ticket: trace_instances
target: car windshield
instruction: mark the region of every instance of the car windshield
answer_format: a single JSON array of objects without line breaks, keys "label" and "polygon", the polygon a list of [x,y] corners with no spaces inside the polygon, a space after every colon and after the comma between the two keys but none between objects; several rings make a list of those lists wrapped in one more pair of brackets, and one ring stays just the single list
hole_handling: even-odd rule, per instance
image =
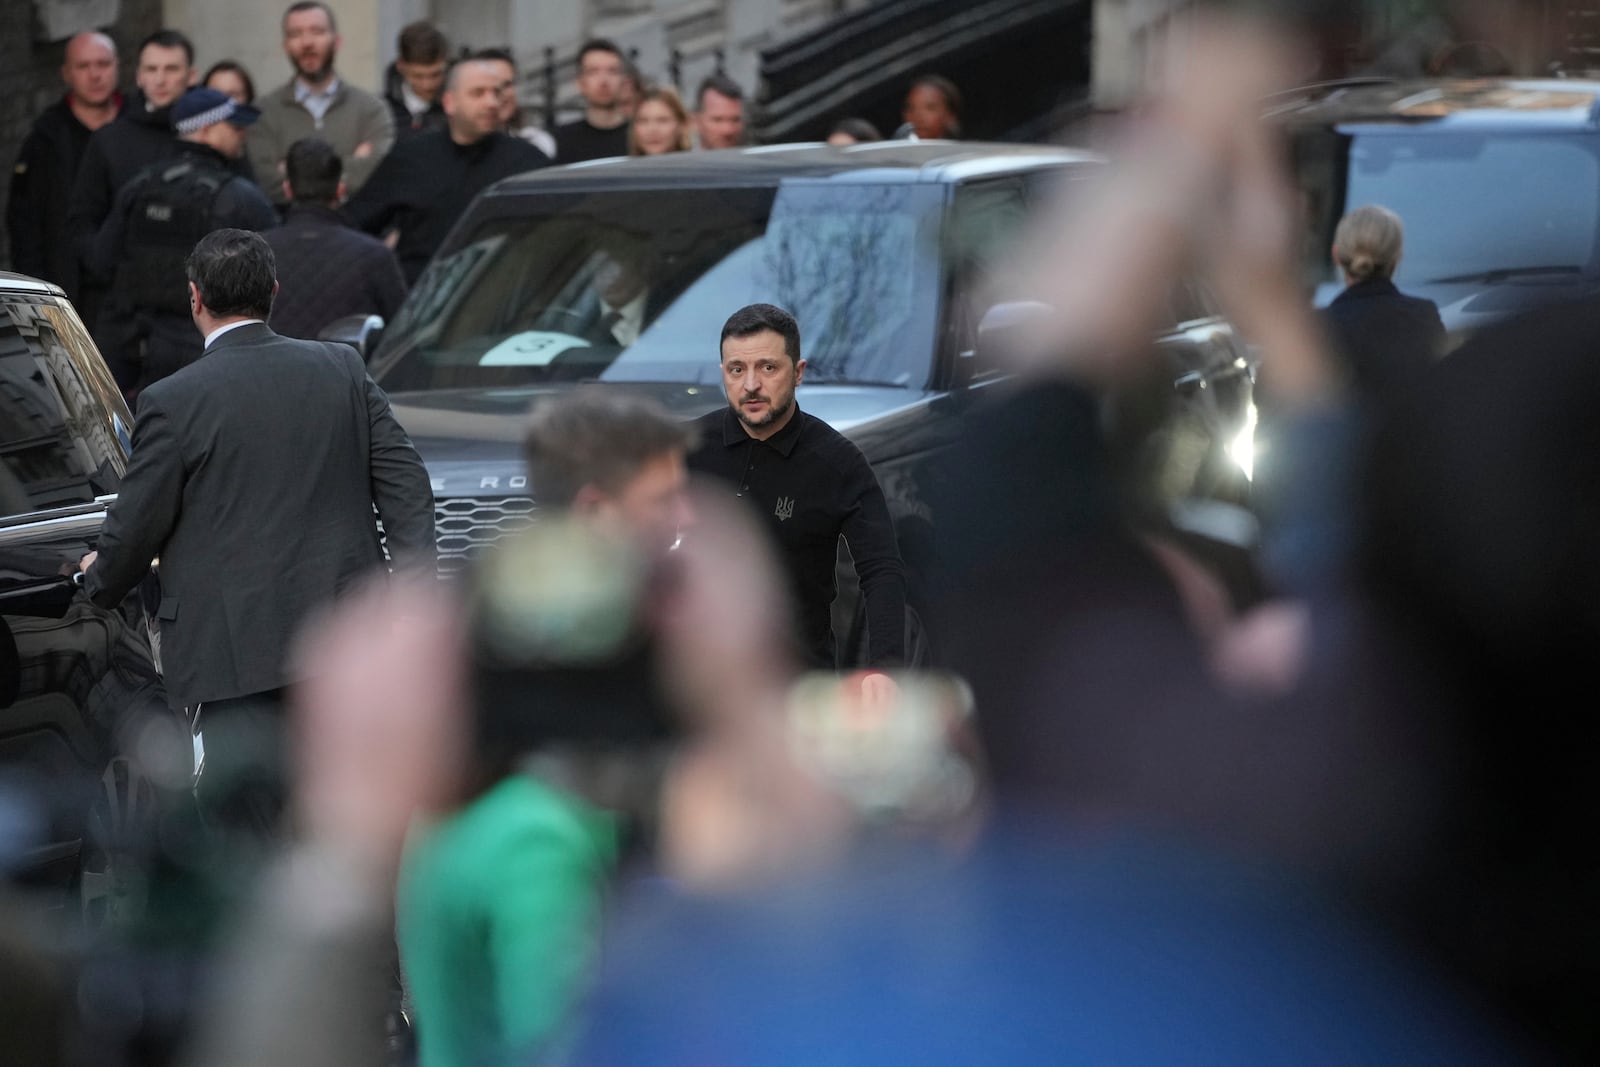
[{"label": "car windshield", "polygon": [[97,496],[117,492],[129,437],[120,399],[77,318],[52,302],[0,299],[0,518],[94,501]]},{"label": "car windshield", "polygon": [[1297,145],[1298,165],[1315,231],[1306,248],[1309,274],[1318,282],[1337,282],[1329,255],[1334,227],[1343,213],[1366,204],[1382,205],[1398,213],[1405,226],[1404,252],[1395,277],[1399,285],[1482,278],[1590,273],[1594,270],[1600,219],[1600,164],[1593,138],[1562,134],[1403,132],[1384,131],[1309,135]]},{"label": "car windshield", "polygon": [[718,382],[718,338],[728,315],[746,304],[768,301],[794,312],[801,326],[808,383],[849,382],[924,388],[930,379],[941,287],[937,228],[944,196],[937,185],[795,182],[773,187],[555,193],[505,198],[516,213],[485,219],[460,246],[434,261],[386,337],[373,369],[389,391],[511,386],[559,380]]}]

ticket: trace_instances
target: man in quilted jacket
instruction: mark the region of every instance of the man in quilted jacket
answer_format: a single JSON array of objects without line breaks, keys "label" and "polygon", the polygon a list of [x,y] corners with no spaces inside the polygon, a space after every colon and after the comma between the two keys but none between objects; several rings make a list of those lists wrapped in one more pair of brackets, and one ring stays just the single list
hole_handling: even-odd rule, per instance
[{"label": "man in quilted jacket", "polygon": [[304,138],[288,148],[283,192],[291,203],[284,225],[267,236],[278,266],[279,288],[269,323],[279,335],[312,340],[332,321],[351,314],[376,314],[391,321],[404,299],[407,289],[395,254],[382,242],[348,225],[336,209],[346,193],[342,161],[331,145],[319,138]]}]

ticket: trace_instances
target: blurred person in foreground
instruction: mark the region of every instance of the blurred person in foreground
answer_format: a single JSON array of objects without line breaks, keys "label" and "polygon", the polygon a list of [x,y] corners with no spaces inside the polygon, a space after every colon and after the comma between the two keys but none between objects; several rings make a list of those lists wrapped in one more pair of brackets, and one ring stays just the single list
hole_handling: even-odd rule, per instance
[{"label": "blurred person in foreground", "polygon": [[555,158],[557,147],[554,137],[541,126],[527,122],[518,98],[518,68],[510,49],[483,49],[474,54],[474,58],[494,63],[502,73],[500,112],[502,127],[505,132],[529,143],[551,158]]},{"label": "blurred person in foreground", "polygon": [[[720,894],[824,867],[841,843],[847,813],[794,760],[781,724],[785,690],[792,677],[780,572],[750,518],[719,494],[684,502],[681,422],[658,423],[664,450],[636,465],[648,447],[619,443],[653,407],[608,392],[568,407],[557,399],[532,434],[562,430],[540,485],[572,506],[529,542],[539,554],[506,556],[505,567],[485,575],[470,612],[434,581],[398,581],[353,595],[302,636],[293,724],[297,839],[275,864],[220,971],[189,1062],[313,1066],[379,1062],[385,962],[391,950],[398,879],[401,942],[413,985],[422,1058],[476,1055],[474,1062],[543,1062],[535,1051],[511,1052],[543,1035],[559,1042],[593,967],[601,897],[624,851],[617,785],[648,807],[660,767],[658,729],[685,730],[684,747],[666,768],[656,860],[660,871],[686,890]],[[618,663],[606,651],[643,605],[657,672],[640,675],[642,645]],[[693,514],[694,528],[648,591],[627,581]],[[566,420],[597,408],[631,418],[609,438],[572,434]],[[540,633],[566,646],[567,668],[550,661],[523,670],[513,662],[539,646]],[[665,724],[650,710],[657,695],[670,699],[674,721]],[[644,549],[617,555],[608,530]],[[598,479],[566,490],[576,464]],[[545,799],[529,806],[505,799],[526,792]],[[610,808],[597,807],[595,789],[613,792]],[[597,625],[574,630],[575,611]],[[417,814],[433,816],[433,828],[416,826]]]},{"label": "blurred person in foreground", "polygon": [[550,164],[550,159],[537,148],[503,131],[501,114],[503,73],[498,63],[468,57],[452,65],[446,77],[442,100],[449,122],[446,129],[424,132],[404,140],[381,162],[368,183],[346,203],[345,213],[355,226],[375,236],[399,231],[394,247],[409,286],[414,285],[449,232],[479,192],[501,179]]},{"label": "blurred person in foreground", "polygon": [[633,156],[648,156],[690,151],[691,147],[690,117],[676,92],[667,86],[646,91],[639,99],[630,125],[629,154]]},{"label": "blurred person in foreground", "polygon": [[696,95],[697,108],[694,118],[697,148],[707,150],[736,148],[745,144],[745,109],[743,88],[725,74],[715,73],[702,81]]},{"label": "blurred person in foreground", "polygon": [[286,158],[285,193],[290,204],[283,225],[266,233],[276,263],[279,288],[268,324],[282,336],[314,340],[328,324],[349,314],[376,314],[391,322],[404,300],[407,286],[393,251],[377,239],[350,227],[338,209],[346,194],[342,162],[330,144],[318,138],[308,138],[291,145]]},{"label": "blurred person in foreground", "polygon": [[[968,861],[864,862],[830,884],[791,883],[761,896],[638,909],[618,931],[575,1063],[875,1063],[886,1049],[924,1063],[1084,1061],[1158,1063],[1509,1062],[1509,1045],[1406,950],[1347,909],[1356,901],[1389,919],[1381,890],[1406,885],[1434,822],[1434,723],[1396,703],[1363,708],[1344,689],[1325,705],[1227,700],[1208,682],[1203,653],[1170,580],[1122,518],[1095,396],[1145,376],[1161,296],[1199,248],[1236,313],[1266,347],[1280,389],[1313,403],[1333,386],[1314,320],[1299,291],[1271,151],[1255,118],[1293,56],[1278,37],[1242,26],[1205,22],[1190,40],[1182,92],[1149,113],[1097,190],[1081,192],[1064,225],[1049,226],[1038,290],[1057,313],[1009,343],[1022,381],[972,414],[951,467],[950,500],[966,509],[946,536],[945,610],[965,624],[951,660],[974,680],[980,728],[995,776],[998,823]],[[1053,488],[1017,508],[1016,492],[1044,478]]]},{"label": "blurred person in foreground", "polygon": [[12,168],[6,214],[13,270],[59,284],[71,295],[78,290],[78,261],[66,229],[68,199],[92,133],[114,121],[123,110],[123,95],[117,91],[118,68],[115,45],[107,35],[93,31],[77,34],[67,43],[61,74],[67,92],[37,117],[23,141]]},{"label": "blurred person in foreground", "polygon": [[[673,732],[654,690],[652,642],[634,632],[648,577],[689,521],[685,456],[692,439],[684,424],[647,399],[596,388],[543,402],[533,412],[527,435],[528,470],[547,512],[538,539],[513,545],[483,561],[471,612],[478,711],[465,800],[438,823],[419,829],[406,854],[399,886],[398,923],[402,965],[414,1000],[422,1067],[476,1067],[559,1041],[596,961],[604,898],[642,815],[653,810],[664,745]],[[540,625],[555,628],[541,640]]]},{"label": "blurred person in foreground", "polygon": [[[839,432],[798,407],[795,393],[805,374],[799,324],[789,312],[772,304],[752,304],[731,314],[719,337],[719,363],[728,405],[695,421],[698,443],[690,458],[691,468],[724,484],[760,516],[785,564],[797,613],[794,627],[801,659],[813,669],[831,670],[840,665],[888,668],[904,664],[907,626],[904,572],[887,503],[875,475],[860,450]],[[840,537],[848,543],[860,583],[869,633],[865,663],[853,664],[851,651],[839,649],[830,611],[837,592],[836,563]]]},{"label": "blurred person in foreground", "polygon": [[202,86],[220,91],[241,105],[252,105],[255,97],[254,83],[247,70],[235,60],[225,59],[212,65],[206,72],[201,81]]},{"label": "blurred person in foreground", "polygon": [[1349,371],[1352,387],[1363,400],[1379,403],[1410,387],[1444,351],[1445,332],[1437,307],[1427,299],[1405,295],[1394,285],[1393,276],[1403,253],[1403,221],[1391,211],[1378,205],[1365,205],[1343,216],[1336,230],[1331,255],[1347,286],[1324,310],[1321,318],[1329,333],[1331,343]]},{"label": "blurred person in foreground", "polygon": [[556,161],[561,164],[626,155],[628,151],[628,117],[622,108],[626,62],[620,48],[607,39],[593,39],[583,44],[578,57],[577,87],[585,105],[584,115],[580,119],[556,127],[553,132],[557,144]]}]

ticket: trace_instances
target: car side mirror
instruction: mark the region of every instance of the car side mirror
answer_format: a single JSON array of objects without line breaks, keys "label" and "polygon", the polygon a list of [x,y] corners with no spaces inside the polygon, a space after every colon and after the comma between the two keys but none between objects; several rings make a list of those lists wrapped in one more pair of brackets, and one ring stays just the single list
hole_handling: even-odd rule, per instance
[{"label": "car side mirror", "polygon": [[1009,369],[1013,364],[1013,357],[1018,347],[1032,329],[1055,315],[1055,309],[1048,304],[1037,301],[1015,301],[994,304],[983,316],[978,325],[973,347],[960,353],[957,374],[959,384],[964,385]]},{"label": "car side mirror", "polygon": [[357,350],[364,361],[369,361],[376,350],[385,326],[385,320],[377,314],[352,314],[337,319],[327,325],[318,335],[318,340],[348,344]]}]

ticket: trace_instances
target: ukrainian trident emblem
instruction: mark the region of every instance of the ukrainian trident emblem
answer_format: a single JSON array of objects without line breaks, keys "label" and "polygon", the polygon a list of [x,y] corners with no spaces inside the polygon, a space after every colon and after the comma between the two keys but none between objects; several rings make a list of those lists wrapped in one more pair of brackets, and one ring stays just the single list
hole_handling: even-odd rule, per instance
[{"label": "ukrainian trident emblem", "polygon": [[790,519],[793,515],[794,511],[794,501],[792,498],[780,497],[775,506],[774,513],[780,522]]}]

